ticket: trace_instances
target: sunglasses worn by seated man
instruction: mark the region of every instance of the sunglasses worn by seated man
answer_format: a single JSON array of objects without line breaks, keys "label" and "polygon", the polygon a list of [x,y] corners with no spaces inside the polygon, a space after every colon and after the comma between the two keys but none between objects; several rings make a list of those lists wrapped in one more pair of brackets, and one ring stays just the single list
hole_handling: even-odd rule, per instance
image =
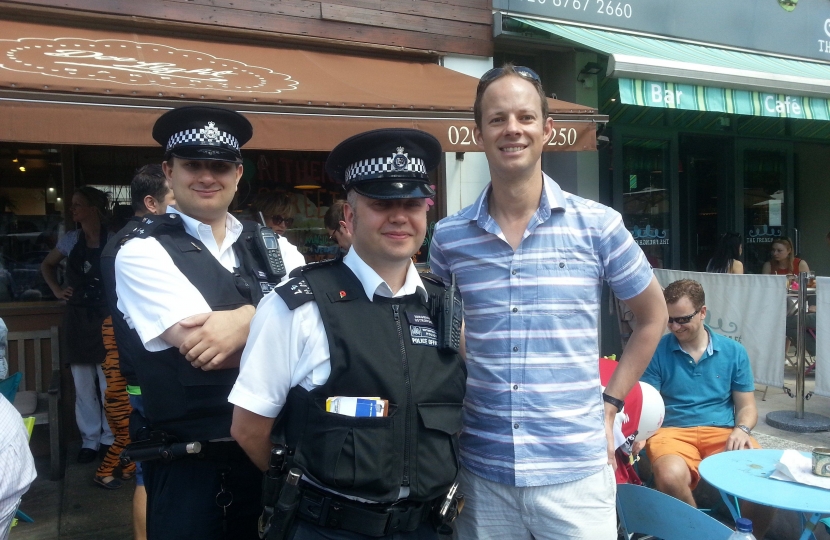
[{"label": "sunglasses worn by seated man", "polygon": [[701,311],[698,308],[695,312],[687,316],[675,317],[668,317],[668,325],[675,323],[680,325],[684,325],[689,323],[692,319],[695,316]]}]

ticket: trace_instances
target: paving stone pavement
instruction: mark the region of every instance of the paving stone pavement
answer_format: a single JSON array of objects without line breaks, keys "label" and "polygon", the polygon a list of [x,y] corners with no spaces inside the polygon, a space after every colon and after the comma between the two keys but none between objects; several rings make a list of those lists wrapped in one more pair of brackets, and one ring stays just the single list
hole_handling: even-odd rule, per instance
[{"label": "paving stone pavement", "polygon": [[[35,523],[21,523],[11,530],[10,540],[124,540],[132,537],[131,510],[134,481],[126,482],[120,490],[104,490],[91,481],[98,463],[78,464],[75,460],[79,447],[78,442],[68,448],[66,475],[63,480],[55,482],[48,481],[49,467],[48,456],[36,459],[39,476],[22,501],[21,510],[34,518]],[[808,451],[817,446],[830,446],[830,433],[793,433],[774,428],[766,424],[765,417],[768,412],[780,410],[795,410],[795,402],[782,388],[768,388],[764,399],[762,385],[755,394],[759,412],[759,421],[754,432],[762,447]],[[793,540],[798,538],[799,522],[795,513],[779,511],[766,540]],[[830,417],[830,399],[816,396],[805,403],[805,411]],[[723,504],[716,491],[711,488],[703,503],[713,508]],[[794,390],[794,370],[788,367],[786,373],[786,385]],[[820,527],[816,532],[818,540],[830,540],[830,536]],[[806,380],[807,392],[815,386],[812,377]],[[721,519],[729,521],[728,513],[724,518],[725,507],[721,508]]]}]

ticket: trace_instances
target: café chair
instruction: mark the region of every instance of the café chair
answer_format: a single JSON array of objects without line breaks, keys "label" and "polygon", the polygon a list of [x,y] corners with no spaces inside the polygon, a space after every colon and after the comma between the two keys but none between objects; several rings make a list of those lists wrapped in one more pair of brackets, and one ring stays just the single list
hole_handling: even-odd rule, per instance
[{"label": "caf\u00e9 chair", "polygon": [[665,540],[726,540],[733,532],[729,527],[697,509],[675,498],[653,489],[631,484],[619,484],[617,488],[617,512],[624,539],[629,539],[636,533],[649,535]]},{"label": "caf\u00e9 chair", "polygon": [[64,477],[64,462],[60,420],[61,381],[60,362],[60,347],[58,327],[53,325],[51,328],[37,331],[9,332],[7,353],[9,357],[10,367],[16,363],[17,370],[22,376],[18,392],[13,401],[15,407],[22,416],[35,416],[35,425],[48,425],[50,449],[50,480],[58,480]]}]

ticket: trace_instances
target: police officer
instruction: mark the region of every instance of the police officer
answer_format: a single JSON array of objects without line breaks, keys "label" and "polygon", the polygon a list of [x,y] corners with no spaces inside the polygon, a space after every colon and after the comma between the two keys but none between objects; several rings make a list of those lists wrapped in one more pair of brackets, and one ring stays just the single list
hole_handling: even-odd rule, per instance
[{"label": "police officer", "polygon": [[[458,472],[455,437],[460,429],[466,370],[457,352],[438,349],[437,299],[444,293],[444,286],[418,274],[411,259],[423,243],[427,227],[427,198],[434,196],[427,173],[440,163],[441,146],[433,136],[413,129],[383,129],[356,135],[334,148],[325,166],[329,175],[345,185],[348,197],[343,216],[353,237],[352,248],[344,258],[305,266],[301,274],[279,287],[259,305],[243,356],[240,375],[228,400],[235,404],[232,434],[252,459],[264,471],[268,465],[271,446],[268,435],[276,416],[285,408],[276,438],[284,437],[292,466],[302,471],[303,481],[293,538],[436,538],[436,530],[429,522],[430,506],[447,493]],[[328,399],[340,396],[378,398],[389,402],[384,417],[358,417],[361,413],[335,414],[326,410]]]},{"label": "police officer", "polygon": [[[228,211],[243,171],[240,147],[252,137],[252,126],[241,114],[221,108],[196,106],[175,109],[162,115],[155,124],[152,137],[166,148],[163,169],[177,200],[164,216],[147,216],[121,244],[115,259],[117,306],[141,340],[142,349],[133,363],[142,389],[145,429],[139,429],[131,420],[133,447],[142,442],[170,450],[197,441],[172,459],[144,461],[143,466],[148,499],[147,532],[150,540],[166,538],[185,539],[256,538],[260,473],[230,437],[232,407],[226,399],[238,374],[238,362],[256,304],[276,283],[256,248],[257,224],[239,222]],[[304,263],[300,254],[281,237],[278,244],[288,271]]]}]

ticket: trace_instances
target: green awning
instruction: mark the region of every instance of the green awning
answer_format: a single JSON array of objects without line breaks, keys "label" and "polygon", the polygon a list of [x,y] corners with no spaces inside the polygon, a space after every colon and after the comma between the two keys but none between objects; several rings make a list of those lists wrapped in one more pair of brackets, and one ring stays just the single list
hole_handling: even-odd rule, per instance
[{"label": "green awning", "polygon": [[619,79],[620,99],[624,104],[762,116],[830,120],[830,64],[795,60],[642,36],[560,24],[510,16],[515,20],[542,30],[573,44],[609,56],[607,76]]},{"label": "green awning", "polygon": [[747,115],[820,120],[830,120],[830,101],[824,98],[791,96],[781,94],[655,81],[621,78],[619,82],[620,99],[623,104]]}]

